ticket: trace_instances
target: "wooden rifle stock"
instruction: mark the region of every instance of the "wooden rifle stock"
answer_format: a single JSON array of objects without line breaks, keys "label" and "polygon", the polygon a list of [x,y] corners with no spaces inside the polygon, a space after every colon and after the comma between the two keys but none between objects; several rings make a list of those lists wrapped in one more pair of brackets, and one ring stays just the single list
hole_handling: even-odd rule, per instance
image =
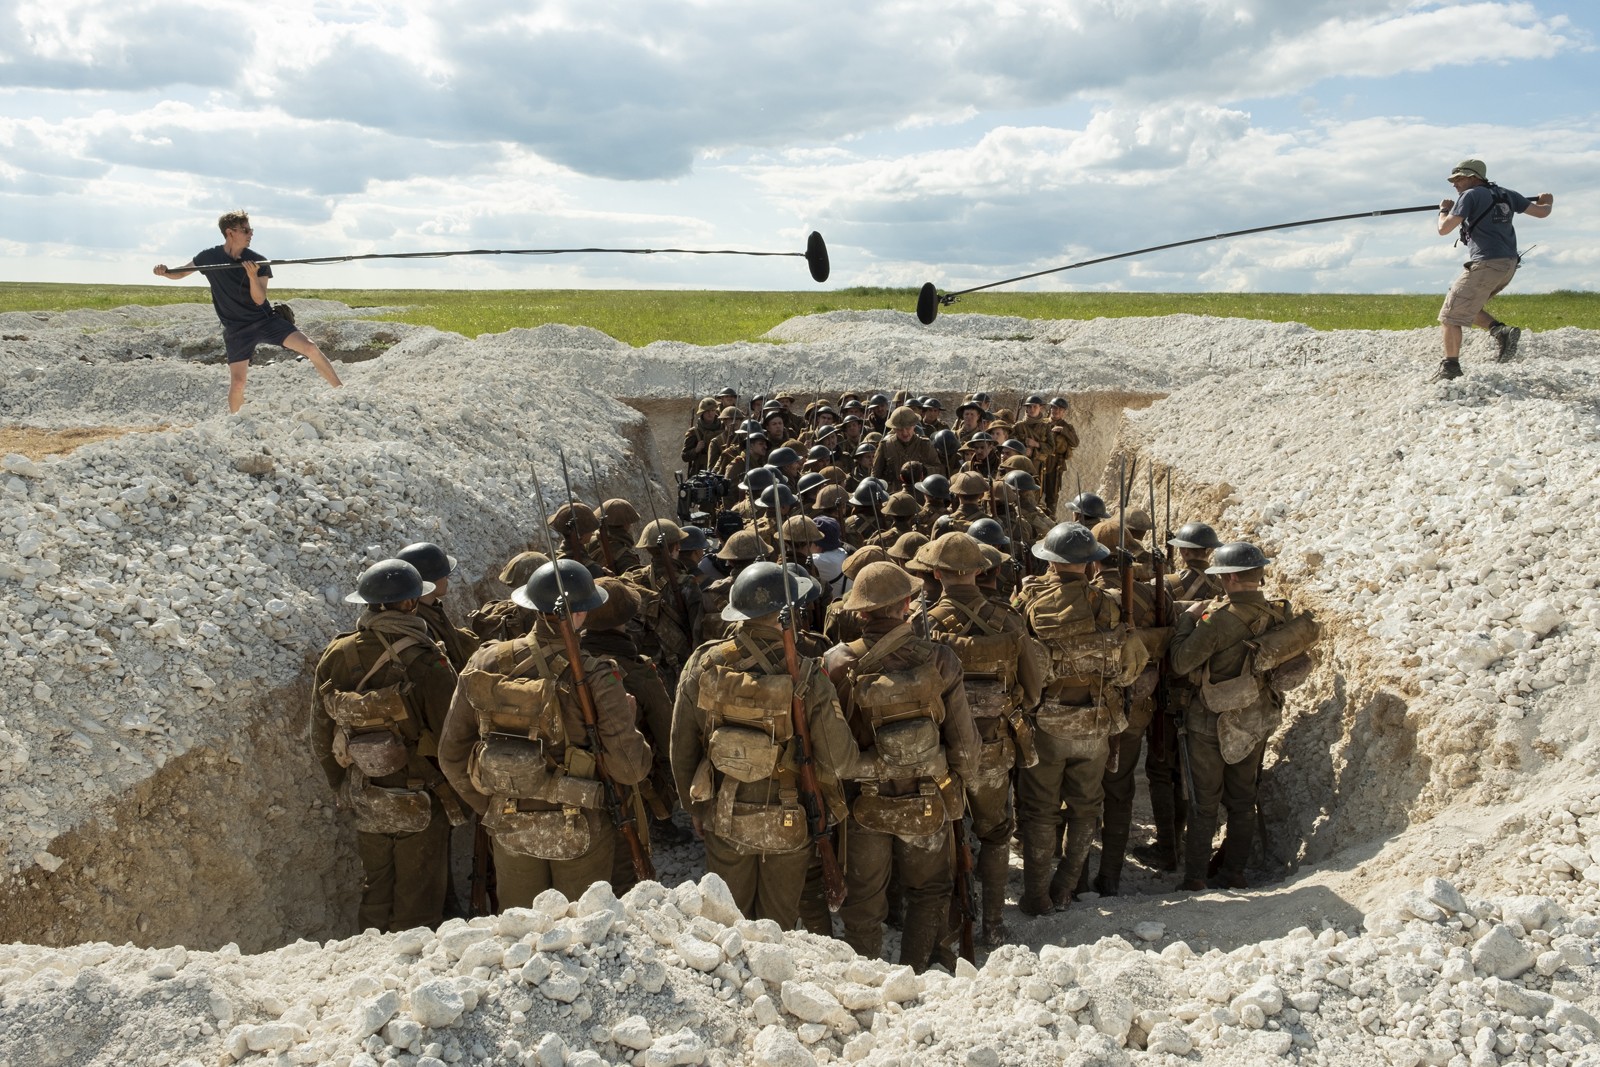
[{"label": "wooden rifle stock", "polygon": [[955,841],[956,871],[953,893],[953,904],[959,920],[959,955],[970,963],[976,963],[976,953],[974,931],[976,904],[974,878],[974,864],[964,819],[951,823]]}]

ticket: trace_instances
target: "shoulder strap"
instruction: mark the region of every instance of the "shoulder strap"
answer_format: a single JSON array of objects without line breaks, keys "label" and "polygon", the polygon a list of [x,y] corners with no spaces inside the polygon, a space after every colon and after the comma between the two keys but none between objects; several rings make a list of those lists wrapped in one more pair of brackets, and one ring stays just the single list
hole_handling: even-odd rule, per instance
[{"label": "shoulder strap", "polygon": [[857,673],[868,673],[890,655],[916,636],[911,623],[905,622],[889,632],[868,650],[859,660],[856,666]]},{"label": "shoulder strap", "polygon": [[365,691],[367,684],[384,665],[392,660],[399,666],[398,653],[404,649],[423,643],[419,637],[405,636],[391,644],[381,633],[375,630],[373,632],[384,645],[385,650],[356,685],[355,692]]},{"label": "shoulder strap", "polygon": [[769,675],[779,673],[763,650],[744,631],[737,631],[734,635],[734,642],[746,653],[747,659],[740,661],[739,666],[759,664],[765,673]]},{"label": "shoulder strap", "polygon": [[996,626],[983,617],[981,613],[962,601],[952,599],[951,603],[969,620],[971,627],[980,630],[984,635],[991,636],[1001,633],[1000,628]]}]

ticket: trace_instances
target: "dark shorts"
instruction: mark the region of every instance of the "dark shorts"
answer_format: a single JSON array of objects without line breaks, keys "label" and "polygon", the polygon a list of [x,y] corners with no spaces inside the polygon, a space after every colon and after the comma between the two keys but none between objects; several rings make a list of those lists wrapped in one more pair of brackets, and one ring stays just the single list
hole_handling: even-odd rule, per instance
[{"label": "dark shorts", "polygon": [[228,363],[245,362],[250,360],[257,346],[263,344],[282,345],[285,340],[297,331],[297,327],[278,315],[272,314],[256,322],[243,327],[224,330],[224,338]]}]

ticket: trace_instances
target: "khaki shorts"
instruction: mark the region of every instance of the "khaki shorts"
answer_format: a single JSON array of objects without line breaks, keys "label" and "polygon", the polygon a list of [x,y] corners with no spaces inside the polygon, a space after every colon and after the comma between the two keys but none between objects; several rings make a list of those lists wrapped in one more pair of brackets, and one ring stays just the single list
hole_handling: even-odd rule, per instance
[{"label": "khaki shorts", "polygon": [[1437,319],[1443,324],[1464,327],[1470,326],[1489,299],[1505,288],[1516,272],[1519,260],[1514,257],[1474,261],[1464,264],[1464,269],[1451,286]]}]

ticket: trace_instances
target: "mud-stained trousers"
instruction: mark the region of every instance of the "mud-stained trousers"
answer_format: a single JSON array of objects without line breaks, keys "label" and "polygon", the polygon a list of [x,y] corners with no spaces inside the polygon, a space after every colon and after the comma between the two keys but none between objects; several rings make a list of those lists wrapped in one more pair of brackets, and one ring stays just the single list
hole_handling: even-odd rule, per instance
[{"label": "mud-stained trousers", "polygon": [[357,833],[357,847],[365,878],[357,917],[361,928],[390,932],[424,926],[435,927],[442,923],[447,884],[448,848],[450,825],[437,799],[433,801],[432,819],[425,829],[413,834]]},{"label": "mud-stained trousers", "polygon": [[993,784],[975,784],[967,788],[968,812],[972,820],[973,832],[979,841],[979,849],[974,859],[976,880],[981,888],[981,922],[986,929],[997,926],[1002,920],[1009,866],[1009,842],[1016,825],[1011,802],[1011,783],[1009,776]]},{"label": "mud-stained trousers", "polygon": [[498,902],[502,911],[514,907],[529,907],[536,895],[553,887],[574,902],[595,882],[609,882],[613,872],[619,834],[608,815],[590,813],[591,847],[584,855],[571,860],[547,860],[508,851],[495,839],[493,846]]},{"label": "mud-stained trousers", "polygon": [[1228,832],[1224,845],[1221,873],[1242,877],[1253,845],[1256,826],[1255,810],[1260,771],[1264,758],[1265,738],[1237,763],[1227,765],[1222,758],[1217,735],[1217,715],[1203,710],[1191,710],[1186,717],[1189,733],[1189,747],[1196,799],[1189,809],[1185,859],[1185,880],[1200,881],[1206,878],[1221,809],[1228,812]]},{"label": "mud-stained trousers", "polygon": [[888,912],[887,895],[891,866],[897,867],[905,901],[900,961],[919,972],[926,970],[947,926],[955,869],[954,840],[947,826],[934,834],[909,840],[864,827],[852,817],[847,829],[846,899],[840,913],[846,941],[863,957],[882,957],[883,925]]},{"label": "mud-stained trousers", "polygon": [[809,842],[801,848],[785,853],[745,854],[706,827],[704,834],[707,870],[723,878],[741,912],[749,919],[771,919],[786,931],[794,929],[800,915],[800,903],[809,865],[817,850]]}]

